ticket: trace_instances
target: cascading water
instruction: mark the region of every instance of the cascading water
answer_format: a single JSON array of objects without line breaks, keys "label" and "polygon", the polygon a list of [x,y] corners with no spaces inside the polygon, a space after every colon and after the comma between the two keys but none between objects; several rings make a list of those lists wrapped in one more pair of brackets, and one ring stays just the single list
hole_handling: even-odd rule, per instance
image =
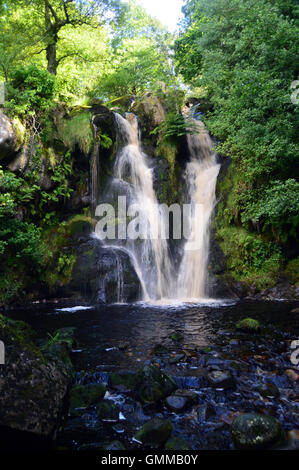
[{"label": "cascading water", "polygon": [[220,167],[215,156],[211,139],[203,123],[194,119],[194,127],[197,132],[188,135],[187,137],[191,160],[187,165],[185,177],[191,204],[191,208],[188,222],[190,235],[184,246],[184,252],[179,271],[177,290],[179,299],[203,299],[207,297],[208,260],[209,255],[210,233],[210,223],[216,200],[216,185]]},{"label": "cascading water", "polygon": [[[211,218],[215,204],[215,192],[217,179],[220,167],[217,163],[210,137],[203,123],[194,119],[194,128],[198,131],[187,136],[191,160],[187,165],[185,176],[189,199],[190,209],[188,216],[189,236],[184,245],[184,250],[178,274],[174,275],[174,268],[170,258],[167,237],[168,224],[165,219],[165,213],[161,210],[154,190],[153,177],[153,171],[149,165],[148,159],[141,149],[137,118],[132,113],[127,113],[125,118],[115,113],[120,144],[120,150],[115,161],[113,180],[111,186],[113,194],[112,198],[115,203],[115,196],[126,196],[126,214],[130,217],[138,216],[135,227],[141,237],[132,238],[127,236],[122,240],[115,242],[108,241],[106,245],[114,250],[121,250],[130,256],[132,263],[139,278],[143,294],[143,300],[150,301],[158,301],[166,303],[170,300],[191,301],[206,298],[207,270],[208,261]],[[121,275],[118,291],[118,300],[121,301],[121,293],[123,281]],[[125,221],[118,220],[118,227],[123,221],[127,226],[127,215]],[[129,207],[134,209],[132,213],[128,212]]]},{"label": "cascading water", "polygon": [[135,214],[129,214],[133,216],[138,213],[139,224],[136,224],[136,230],[141,228],[142,238],[134,241],[129,238],[123,241],[126,250],[130,253],[134,266],[138,265],[137,273],[141,279],[144,300],[157,300],[170,296],[170,283],[172,268],[170,260],[166,232],[166,227],[162,211],[160,210],[153,186],[153,172],[148,166],[146,154],[141,152],[137,118],[132,114],[127,114],[125,119],[118,114],[115,115],[119,133],[124,144],[117,157],[115,165],[113,186],[117,189],[119,195],[124,193],[127,197],[127,205],[134,209]]}]

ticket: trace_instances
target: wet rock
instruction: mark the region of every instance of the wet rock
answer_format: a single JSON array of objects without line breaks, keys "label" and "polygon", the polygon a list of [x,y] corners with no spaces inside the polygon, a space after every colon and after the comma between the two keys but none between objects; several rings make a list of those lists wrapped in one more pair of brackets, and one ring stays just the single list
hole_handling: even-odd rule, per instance
[{"label": "wet rock", "polygon": [[246,318],[237,323],[236,328],[239,330],[247,332],[258,332],[260,329],[260,325],[258,321],[254,319],[250,318]]},{"label": "wet rock", "polygon": [[181,412],[196,404],[198,397],[196,393],[190,390],[176,390],[173,394],[165,399],[165,403],[168,409],[175,412]]},{"label": "wet rock", "polygon": [[216,413],[215,409],[213,405],[209,403],[204,403],[206,404],[200,405],[197,409],[197,418],[200,423],[206,421],[208,421],[210,417],[214,416]]},{"label": "wet rock", "polygon": [[272,397],[276,398],[280,396],[280,394],[279,390],[276,385],[270,382],[268,382],[259,386],[258,389],[257,389],[261,396],[265,397],[263,398],[268,398]]},{"label": "wet rock", "polygon": [[285,371],[285,375],[288,377],[291,382],[297,382],[299,379],[299,374],[294,371],[295,370],[289,369]]},{"label": "wet rock", "polygon": [[218,370],[213,370],[207,375],[207,379],[210,386],[214,388],[218,388],[227,389],[232,388],[236,385],[234,379],[229,372],[222,371]]},{"label": "wet rock", "polygon": [[97,414],[100,420],[106,422],[117,422],[119,419],[119,411],[114,403],[110,400],[104,400],[97,404]]},{"label": "wet rock", "polygon": [[189,448],[187,441],[184,439],[176,436],[170,439],[169,439],[165,445],[165,450],[172,451],[190,450],[190,446]]},{"label": "wet rock", "polygon": [[168,396],[177,389],[176,384],[173,379],[164,373],[157,367],[153,365],[149,365],[143,367],[138,373],[138,392],[140,397],[143,402],[148,403],[154,403]]},{"label": "wet rock", "polygon": [[169,359],[169,364],[176,364],[181,361],[182,361],[186,358],[185,354],[180,354],[176,356]]},{"label": "wet rock", "polygon": [[119,441],[114,441],[112,442],[106,446],[105,445],[105,450],[114,451],[125,451],[126,449],[124,445]]},{"label": "wet rock", "polygon": [[291,312],[291,313],[298,314],[299,314],[299,308],[294,308],[296,309],[292,309]]},{"label": "wet rock", "polygon": [[23,322],[15,322],[0,315],[0,336],[5,345],[5,366],[0,367],[0,424],[16,430],[24,431],[44,436],[52,435],[59,423],[65,400],[72,380],[72,376],[62,362],[47,360],[32,341],[32,329]]},{"label": "wet rock", "polygon": [[256,450],[271,447],[281,442],[284,436],[283,430],[278,420],[271,416],[262,415],[260,414],[251,413],[239,416],[234,421],[231,428],[231,435],[236,448],[241,449]]},{"label": "wet rock", "polygon": [[70,328],[63,328],[56,330],[48,341],[42,344],[41,349],[45,356],[53,361],[57,360],[62,361],[68,369],[72,369],[73,367],[70,356],[71,351],[77,344],[75,337],[76,328],[68,327]]},{"label": "wet rock", "polygon": [[75,415],[78,413],[76,410],[89,407],[95,404],[104,398],[106,391],[106,387],[102,384],[91,384],[87,385],[76,385],[72,388],[70,396],[70,401],[69,412],[71,415]]},{"label": "wet rock", "polygon": [[167,347],[162,344],[156,344],[153,349],[152,351],[154,355],[165,354],[167,354],[169,351]]},{"label": "wet rock", "polygon": [[153,448],[159,448],[168,441],[171,435],[172,431],[172,424],[168,421],[157,418],[154,418],[148,422],[136,433],[135,438],[138,442],[140,442],[144,445]]},{"label": "wet rock", "polygon": [[137,375],[135,372],[129,371],[119,371],[111,374],[109,378],[109,385],[113,388],[119,391],[131,391],[135,390],[138,384],[138,380]]}]

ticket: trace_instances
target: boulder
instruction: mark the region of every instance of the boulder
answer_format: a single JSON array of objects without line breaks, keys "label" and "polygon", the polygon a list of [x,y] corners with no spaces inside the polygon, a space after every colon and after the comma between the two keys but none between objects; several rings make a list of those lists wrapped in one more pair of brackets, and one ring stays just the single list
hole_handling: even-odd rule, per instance
[{"label": "boulder", "polygon": [[15,322],[0,315],[0,336],[5,345],[5,366],[0,368],[0,425],[17,430],[29,432],[42,436],[52,436],[59,423],[68,391],[71,383],[72,377],[67,368],[59,360],[53,361],[47,360],[33,342],[32,330],[22,322]]},{"label": "boulder", "polygon": [[69,413],[71,415],[76,415],[78,409],[86,408],[91,406],[95,404],[103,399],[106,393],[106,387],[102,384],[90,384],[86,385],[76,385],[72,388],[70,396],[70,400]]},{"label": "boulder", "polygon": [[252,413],[238,416],[232,423],[231,432],[233,441],[237,449],[252,450],[264,449],[278,444],[284,439],[284,433],[281,425],[278,420],[271,416]]},{"label": "boulder", "polygon": [[1,110],[0,112],[0,160],[5,159],[12,156],[16,153],[18,149],[18,145],[16,132],[12,122]]},{"label": "boulder", "polygon": [[194,405],[197,401],[198,397],[196,393],[190,390],[176,390],[174,393],[165,399],[165,403],[168,409],[175,412],[181,412]]},{"label": "boulder", "polygon": [[119,419],[119,412],[115,404],[110,400],[103,400],[97,404],[97,414],[100,420],[106,422],[117,422]]},{"label": "boulder", "polygon": [[135,440],[136,440],[146,446],[153,448],[158,448],[165,444],[169,439],[171,435],[172,431],[172,424],[168,421],[157,418],[154,418],[148,422],[139,430],[135,436]]},{"label": "boulder", "polygon": [[164,373],[157,367],[153,365],[145,365],[138,373],[138,392],[141,400],[145,403],[154,403],[165,398],[177,389],[175,381],[170,377]]},{"label": "boulder", "polygon": [[229,372],[217,370],[214,370],[209,373],[208,372],[207,378],[209,385],[214,388],[218,388],[227,389],[232,388],[235,386],[235,382],[233,377],[232,376]]},{"label": "boulder", "polygon": [[111,374],[109,378],[109,385],[110,387],[122,392],[127,391],[133,391],[136,389],[138,382],[137,378],[137,374],[131,371],[119,371]]},{"label": "boulder", "polygon": [[144,127],[149,132],[153,130],[163,122],[165,121],[166,117],[165,111],[163,107],[161,102],[158,97],[153,95],[152,93],[148,92],[142,97],[133,104],[132,110],[138,117],[140,119],[142,127]]}]

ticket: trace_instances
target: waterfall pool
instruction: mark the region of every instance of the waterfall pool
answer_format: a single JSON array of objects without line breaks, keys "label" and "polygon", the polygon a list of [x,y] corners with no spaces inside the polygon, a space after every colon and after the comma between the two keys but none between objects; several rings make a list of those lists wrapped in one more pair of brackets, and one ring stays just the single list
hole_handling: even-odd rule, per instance
[{"label": "waterfall pool", "polygon": [[[238,302],[227,301],[196,305],[191,303],[164,305],[142,303],[119,305],[104,305],[87,308],[83,306],[48,305],[38,306],[31,310],[10,312],[10,316],[16,319],[24,319],[36,329],[41,338],[59,328],[75,327],[78,346],[71,356],[76,372],[76,382],[82,384],[102,382],[107,383],[111,373],[119,371],[136,371],[144,364],[153,363],[174,378],[179,388],[193,390],[197,395],[197,405],[182,412],[170,412],[162,402],[155,405],[142,405],[133,393],[108,388],[106,399],[113,401],[119,410],[119,422],[99,424],[94,409],[87,410],[83,416],[66,420],[59,436],[59,444],[70,448],[85,449],[93,445],[100,447],[106,441],[121,440],[127,449],[141,448],[133,438],[136,430],[151,417],[165,417],[173,423],[176,437],[184,438],[191,449],[230,449],[232,445],[230,434],[230,426],[233,418],[240,413],[253,411],[278,417],[286,432],[299,428],[298,386],[288,378],[284,371],[289,369],[298,370],[291,360],[291,343],[299,338],[299,315],[291,311],[297,306],[296,302],[243,300]],[[235,382],[232,388],[214,388],[205,379],[213,371],[229,373]],[[236,323],[247,316],[260,321],[261,331],[255,334],[237,330]]]}]

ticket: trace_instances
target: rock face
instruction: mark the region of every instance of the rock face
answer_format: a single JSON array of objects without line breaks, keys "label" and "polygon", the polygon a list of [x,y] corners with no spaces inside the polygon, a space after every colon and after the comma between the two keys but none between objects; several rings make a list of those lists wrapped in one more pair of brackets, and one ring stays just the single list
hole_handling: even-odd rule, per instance
[{"label": "rock face", "polygon": [[141,122],[141,125],[146,127],[148,131],[150,131],[157,127],[160,124],[165,121],[166,117],[164,108],[158,98],[152,94],[153,93],[148,92],[139,100],[135,103],[132,109],[133,112],[136,113]]},{"label": "rock face", "polygon": [[0,110],[0,160],[10,157],[16,152],[17,142],[17,138],[16,133],[14,127],[12,123],[7,116],[5,116]]},{"label": "rock face", "polygon": [[128,254],[120,250],[109,248],[104,248],[98,240],[90,238],[77,247],[77,261],[73,271],[71,286],[72,290],[76,292],[80,292],[82,296],[100,303],[111,303],[123,301],[133,301],[138,299],[140,295],[140,283],[130,258]]},{"label": "rock face", "polygon": [[283,431],[279,421],[271,416],[261,415],[253,413],[238,416],[232,424],[231,433],[235,446],[239,449],[243,449],[254,450],[267,448],[279,443],[283,438]]},{"label": "rock face", "polygon": [[5,345],[5,365],[0,367],[0,425],[21,431],[25,431],[43,436],[51,436],[55,430],[59,422],[71,380],[70,374],[60,361],[54,362],[47,361],[32,342],[33,333],[23,322],[13,322],[0,315],[0,336]]}]

